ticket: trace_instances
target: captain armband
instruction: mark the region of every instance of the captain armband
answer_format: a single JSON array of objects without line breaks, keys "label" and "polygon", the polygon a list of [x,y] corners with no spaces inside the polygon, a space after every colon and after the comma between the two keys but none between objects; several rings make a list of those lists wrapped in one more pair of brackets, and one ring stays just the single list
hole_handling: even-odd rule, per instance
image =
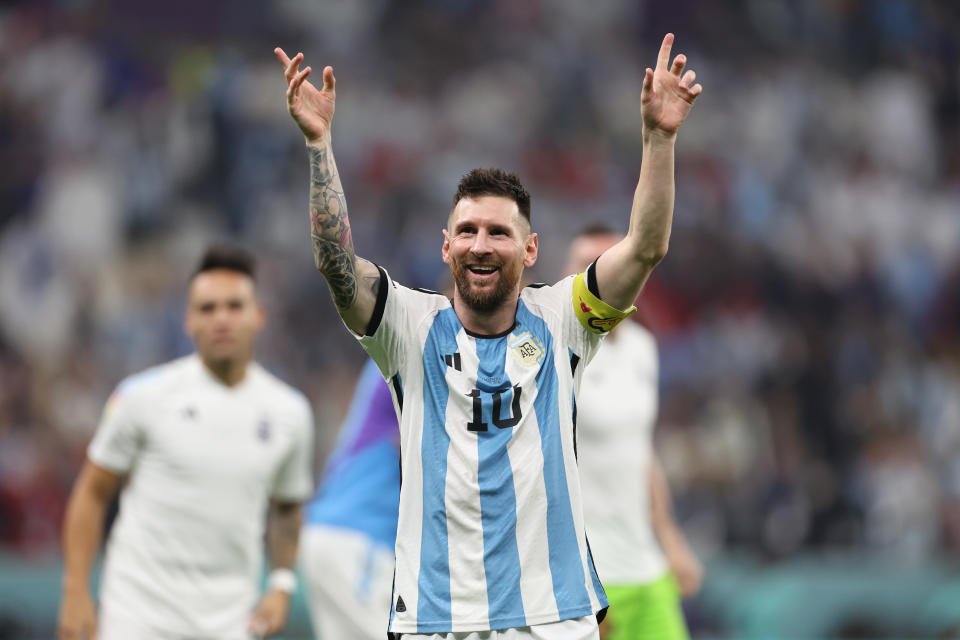
[{"label": "captain armband", "polygon": [[580,273],[575,278],[573,286],[573,303],[576,316],[584,327],[595,334],[606,334],[616,326],[622,320],[637,310],[634,306],[622,311],[615,308],[606,303],[593,294],[588,288],[584,273]]}]

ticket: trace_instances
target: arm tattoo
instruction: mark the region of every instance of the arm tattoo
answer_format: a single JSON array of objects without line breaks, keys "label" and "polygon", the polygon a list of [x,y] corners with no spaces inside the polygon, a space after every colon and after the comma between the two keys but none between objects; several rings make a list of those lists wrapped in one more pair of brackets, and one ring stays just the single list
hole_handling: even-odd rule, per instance
[{"label": "arm tattoo", "polygon": [[313,241],[316,267],[325,277],[333,295],[334,302],[338,309],[348,309],[357,298],[357,265],[347,211],[346,200],[329,144],[321,148],[309,147],[311,175],[310,202],[311,235]]}]

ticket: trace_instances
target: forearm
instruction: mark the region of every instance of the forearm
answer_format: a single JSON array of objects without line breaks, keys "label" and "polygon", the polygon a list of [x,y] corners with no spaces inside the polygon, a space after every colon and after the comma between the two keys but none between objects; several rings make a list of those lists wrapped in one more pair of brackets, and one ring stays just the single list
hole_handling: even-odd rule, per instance
[{"label": "forearm", "polygon": [[72,494],[66,510],[62,539],[64,561],[63,592],[88,591],[90,587],[89,583],[90,571],[102,537],[104,519],[108,502],[77,488]]},{"label": "forearm", "polygon": [[644,132],[642,167],[632,206],[628,235],[631,241],[635,259],[643,266],[652,269],[664,256],[668,249],[674,207],[675,189],[674,167],[675,161],[675,136],[657,132]]},{"label": "forearm", "polygon": [[311,232],[316,267],[323,274],[330,289],[339,314],[350,329],[360,335],[364,335],[372,315],[379,286],[379,271],[372,263],[356,256],[349,221],[345,196],[333,154],[329,136],[321,142],[308,144],[311,174],[310,205]]},{"label": "forearm", "polygon": [[687,547],[685,536],[674,519],[672,501],[668,485],[656,457],[651,460],[650,473],[651,519],[652,526],[659,542],[664,550],[669,555],[674,551]]},{"label": "forearm", "polygon": [[356,257],[348,218],[346,201],[329,137],[322,142],[308,145],[311,177],[310,196],[310,222],[316,268],[325,276],[332,293],[336,307],[341,311],[351,307],[357,298],[357,270]]},{"label": "forearm", "polygon": [[643,155],[641,170],[632,205],[628,230],[623,240],[606,251],[597,262],[596,273],[600,294],[603,300],[614,307],[623,309],[632,305],[653,269],[667,252],[673,215],[674,199],[674,136],[655,132],[644,134]]},{"label": "forearm", "polygon": [[296,563],[299,534],[302,523],[302,506],[298,503],[284,503],[274,505],[269,522],[267,539],[270,558],[272,568],[292,569]]}]

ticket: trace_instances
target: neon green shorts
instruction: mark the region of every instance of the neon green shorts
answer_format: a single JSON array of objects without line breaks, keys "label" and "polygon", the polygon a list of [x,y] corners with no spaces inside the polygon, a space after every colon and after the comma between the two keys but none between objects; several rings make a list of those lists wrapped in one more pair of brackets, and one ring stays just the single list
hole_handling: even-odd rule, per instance
[{"label": "neon green shorts", "polygon": [[601,637],[607,640],[688,640],[688,633],[680,605],[680,591],[672,574],[668,573],[661,578],[647,584],[604,586],[610,605],[603,627],[609,626],[609,631]]}]

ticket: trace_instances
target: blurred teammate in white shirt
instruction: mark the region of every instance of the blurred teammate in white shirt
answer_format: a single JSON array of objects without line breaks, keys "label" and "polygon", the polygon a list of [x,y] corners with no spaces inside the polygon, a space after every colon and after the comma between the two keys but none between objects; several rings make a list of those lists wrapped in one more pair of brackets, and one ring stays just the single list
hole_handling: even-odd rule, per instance
[{"label": "blurred teammate in white shirt", "polygon": [[[655,338],[637,322],[622,322],[603,342],[589,366],[585,368],[577,401],[577,429],[580,473],[586,529],[597,570],[611,605],[600,635],[607,640],[686,640],[688,635],[680,606],[680,596],[697,592],[704,572],[671,514],[670,494],[652,446],[658,403],[658,359]],[[579,273],[623,237],[600,225],[583,230],[571,243],[565,274]]]},{"label": "blurred teammate in white shirt", "polygon": [[[110,398],[67,506],[63,537],[65,567],[58,633],[60,639],[136,640],[141,638],[238,640],[272,635],[284,627],[296,581],[292,572],[302,516],[301,504],[312,491],[313,414],[305,397],[253,362],[253,341],[264,325],[264,312],[255,294],[253,258],[237,248],[209,249],[191,280],[184,327],[195,343],[197,352],[124,379]],[[105,513],[114,495],[122,489],[119,514],[108,541],[97,613],[90,591],[90,572],[101,538]],[[266,593],[258,600],[266,526],[272,568]]]}]

